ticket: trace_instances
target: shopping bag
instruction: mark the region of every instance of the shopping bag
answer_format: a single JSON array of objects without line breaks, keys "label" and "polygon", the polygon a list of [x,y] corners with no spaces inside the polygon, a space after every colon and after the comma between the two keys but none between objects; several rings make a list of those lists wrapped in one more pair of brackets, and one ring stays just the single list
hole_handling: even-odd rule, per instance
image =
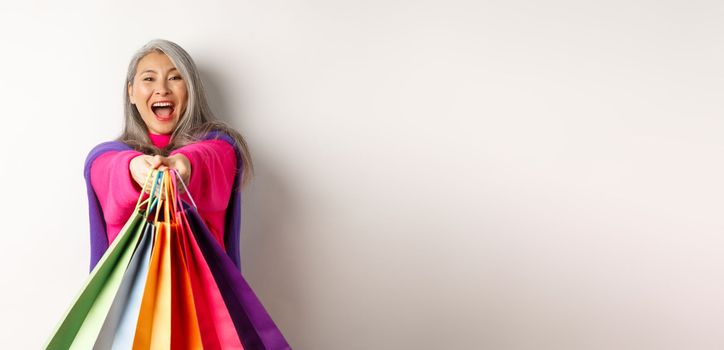
[{"label": "shopping bag", "polygon": [[94,346],[95,349],[130,349],[135,331],[149,265],[154,234],[152,225],[145,225],[142,236],[122,281],[118,291]]},{"label": "shopping bag", "polygon": [[[147,205],[152,198],[143,201],[143,195],[141,195],[132,214],[104,254],[91,272],[86,282],[61,321],[56,327],[51,338],[46,343],[45,349],[88,349],[93,347],[99,335],[117,292],[142,232],[146,226],[147,213],[141,210],[142,205]],[[151,177],[150,173],[146,180],[146,185]]]},{"label": "shopping bag", "polygon": [[144,215],[140,210],[141,204],[147,204],[149,200],[143,201],[140,197],[132,214],[90,274],[86,282],[65,315],[52,334],[45,347],[47,349],[87,349],[92,347],[100,331],[122,279],[124,273],[144,225]]},{"label": "shopping bag", "polygon": [[182,202],[184,209],[182,213],[183,223],[193,235],[216,282],[234,323],[237,333],[242,340],[245,349],[290,349],[290,347],[254,292],[220,245],[213,236],[195,207]]},{"label": "shopping bag", "polygon": [[[184,231],[179,237],[179,241],[186,260],[188,270],[202,338],[204,349],[243,349],[235,327],[217,284],[208,265],[205,260],[192,233],[188,229],[188,225],[183,224],[183,212],[177,212],[178,229]],[[182,207],[181,202],[176,194],[178,208]],[[176,178],[172,177],[172,183],[176,185]]]},{"label": "shopping bag", "polygon": [[145,186],[153,178],[151,189],[146,200],[142,190],[133,213],[122,230],[103,255],[46,345],[46,349],[269,349],[290,349],[284,338],[234,264],[201,218],[191,195],[185,187],[193,206],[178,197],[177,180],[181,178],[173,169],[150,173]]}]

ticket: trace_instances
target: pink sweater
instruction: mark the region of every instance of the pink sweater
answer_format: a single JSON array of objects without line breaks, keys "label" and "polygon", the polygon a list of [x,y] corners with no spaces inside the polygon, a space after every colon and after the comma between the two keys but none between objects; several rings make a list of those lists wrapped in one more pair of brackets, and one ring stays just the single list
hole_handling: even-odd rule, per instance
[{"label": "pink sweater", "polygon": [[[170,155],[180,153],[187,157],[191,164],[191,170],[188,189],[196,204],[200,215],[224,249],[224,230],[226,211],[229,201],[236,173],[236,158],[234,148],[223,140],[204,140],[182,147],[171,152]],[[92,186],[100,203],[106,224],[109,245],[113,241],[133,212],[139,196],[141,187],[133,179],[130,173],[129,166],[131,160],[143,153],[133,150],[126,151],[108,151],[93,161],[90,173]],[[152,142],[158,147],[165,147],[170,142],[170,135],[157,135],[149,133]],[[183,193],[180,197],[190,204],[187,194]]]}]

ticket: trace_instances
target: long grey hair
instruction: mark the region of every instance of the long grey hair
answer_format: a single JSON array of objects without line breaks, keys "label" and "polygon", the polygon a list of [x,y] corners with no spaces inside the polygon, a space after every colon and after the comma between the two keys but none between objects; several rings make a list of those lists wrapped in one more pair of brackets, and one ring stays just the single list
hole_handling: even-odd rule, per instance
[{"label": "long grey hair", "polygon": [[[235,142],[241,154],[242,164],[237,164],[237,168],[241,168],[243,172],[240,186],[244,187],[250,180],[253,173],[253,165],[247,144],[241,134],[215,117],[208,104],[197,68],[192,58],[184,49],[174,42],[162,39],[153,39],[138,50],[134,55],[129,63],[126,80],[123,91],[124,101],[124,129],[122,135],[116,139],[129,145],[135,149],[145,154],[166,156],[173,150],[197,141],[209,131],[220,131],[230,136]],[[179,71],[186,84],[187,90],[187,106],[171,136],[168,146],[161,149],[156,147],[147,135],[148,131],[147,127],[135,105],[131,103],[128,93],[128,84],[133,85],[134,79],[139,61],[148,54],[154,52],[165,53]]]}]

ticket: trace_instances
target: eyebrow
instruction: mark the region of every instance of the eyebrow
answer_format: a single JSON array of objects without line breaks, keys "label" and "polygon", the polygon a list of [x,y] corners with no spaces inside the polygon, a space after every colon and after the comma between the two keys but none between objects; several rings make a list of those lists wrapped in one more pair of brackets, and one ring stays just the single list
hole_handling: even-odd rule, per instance
[{"label": "eyebrow", "polygon": [[[139,74],[142,74],[148,72],[155,73],[156,71],[152,69],[148,69],[144,70],[144,71]],[[175,67],[169,70],[169,72],[171,71],[178,70]]]}]

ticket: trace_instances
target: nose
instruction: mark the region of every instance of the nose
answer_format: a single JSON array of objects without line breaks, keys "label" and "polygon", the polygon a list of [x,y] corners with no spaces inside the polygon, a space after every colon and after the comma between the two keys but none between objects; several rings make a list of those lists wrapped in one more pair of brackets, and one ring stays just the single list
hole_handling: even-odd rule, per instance
[{"label": "nose", "polygon": [[171,90],[167,88],[166,81],[162,79],[160,79],[160,83],[156,88],[155,94],[162,95],[162,96],[168,94],[170,91]]}]

